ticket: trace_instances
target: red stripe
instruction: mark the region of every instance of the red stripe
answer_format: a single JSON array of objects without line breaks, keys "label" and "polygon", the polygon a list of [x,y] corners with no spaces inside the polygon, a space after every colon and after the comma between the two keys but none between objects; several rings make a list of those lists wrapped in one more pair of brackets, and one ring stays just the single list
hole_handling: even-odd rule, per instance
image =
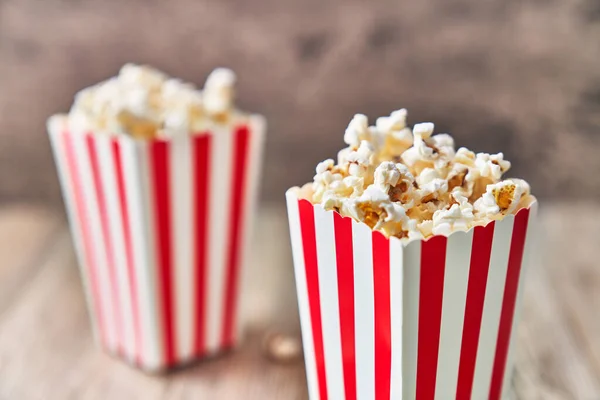
[{"label": "red stripe", "polygon": [[134,268],[132,236],[129,217],[129,211],[127,207],[127,192],[125,188],[124,176],[120,143],[116,140],[112,142],[112,147],[118,192],[121,221],[121,228],[123,232],[123,237],[125,249],[126,263],[126,267],[128,275],[130,300],[132,307],[133,330],[134,334],[133,352],[135,359],[139,365],[141,358],[141,332],[139,316],[139,309],[137,289],[137,279]]},{"label": "red stripe", "polygon": [[467,294],[466,299],[464,322],[456,397],[458,399],[469,399],[471,395],[480,330],[482,318],[484,302],[495,223],[491,222],[485,227],[478,226],[474,228]]},{"label": "red stripe", "polygon": [[391,375],[391,308],[390,285],[390,265],[389,240],[379,232],[372,232],[373,252],[374,301],[375,316],[374,314],[375,338],[374,348],[375,356],[375,399],[390,399]]},{"label": "red stripe", "polygon": [[164,338],[165,343],[164,350],[165,363],[169,366],[174,363],[175,356],[173,302],[172,252],[171,245],[171,229],[170,178],[169,147],[167,142],[158,140],[151,143],[151,178],[153,182],[155,211],[158,270],[158,280],[160,289]]},{"label": "red stripe", "polygon": [[68,173],[71,179],[70,185],[73,192],[74,205],[78,223],[80,228],[81,240],[83,247],[83,262],[86,264],[81,266],[89,271],[90,287],[92,294],[92,299],[96,313],[97,323],[102,343],[108,348],[107,328],[105,324],[103,306],[102,308],[100,289],[96,261],[95,247],[91,235],[89,223],[89,212],[85,198],[81,175],[79,166],[76,160],[76,153],[71,134],[64,132],[64,147]]},{"label": "red stripe", "polygon": [[356,382],[355,337],[354,282],[353,249],[352,236],[352,220],[348,218],[343,218],[339,213],[334,213],[335,238],[338,290],[338,294],[341,344],[343,364],[343,370],[345,390],[345,397],[349,400],[356,399]]},{"label": "red stripe", "polygon": [[230,217],[229,230],[229,242],[227,266],[227,272],[225,296],[225,317],[223,329],[222,347],[231,347],[234,343],[235,335],[236,309],[238,293],[239,277],[239,269],[242,239],[241,235],[243,227],[243,208],[247,201],[246,197],[247,193],[247,174],[248,167],[247,163],[250,137],[250,132],[247,126],[238,127],[235,133],[235,137],[232,178],[231,185]]},{"label": "red stripe", "polygon": [[306,275],[308,296],[314,348],[320,399],[321,400],[327,400],[327,386],[325,370],[325,364],[322,327],[320,305],[320,295],[318,273],[318,265],[316,243],[316,238],[314,216],[314,209],[312,204],[306,200],[299,200],[299,209]]},{"label": "red stripe", "polygon": [[443,236],[435,236],[423,242],[422,241],[419,304],[418,346],[416,399],[422,400],[434,399],[436,381],[442,306],[446,249],[447,238]]},{"label": "red stripe", "polygon": [[195,301],[196,317],[195,354],[200,355],[206,351],[206,294],[208,290],[207,283],[206,269],[209,249],[207,243],[209,239],[208,234],[208,189],[210,186],[210,173],[209,175],[210,159],[211,137],[209,133],[193,138],[193,178],[194,192],[193,197],[195,206],[194,211],[195,230],[194,235],[195,240],[196,296]]},{"label": "red stripe", "polygon": [[92,172],[92,178],[95,189],[96,198],[98,203],[103,241],[106,250],[107,262],[106,268],[109,275],[110,289],[112,300],[112,306],[117,334],[117,353],[123,353],[123,322],[120,310],[122,303],[120,299],[114,252],[109,231],[109,219],[106,198],[101,180],[99,165],[96,146],[97,142],[91,134],[86,134],[86,144]]},{"label": "red stripe", "polygon": [[495,357],[490,388],[489,399],[494,400],[500,399],[511,332],[512,328],[515,306],[520,275],[527,228],[529,216],[529,209],[524,209],[517,214],[514,221],[508,265],[498,334]]}]

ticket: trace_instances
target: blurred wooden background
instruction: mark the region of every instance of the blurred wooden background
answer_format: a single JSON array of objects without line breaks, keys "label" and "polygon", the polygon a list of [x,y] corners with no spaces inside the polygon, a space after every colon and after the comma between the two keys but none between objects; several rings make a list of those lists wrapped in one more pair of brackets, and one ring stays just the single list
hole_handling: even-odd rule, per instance
[{"label": "blurred wooden background", "polygon": [[75,91],[113,74],[127,61],[149,63],[175,75],[201,84],[212,67],[223,65],[232,67],[240,74],[239,101],[244,108],[266,114],[270,123],[263,188],[263,199],[282,202],[285,188],[310,179],[316,162],[333,155],[342,143],[342,132],[353,113],[361,111],[373,118],[401,107],[408,107],[410,123],[433,120],[440,131],[451,131],[460,145],[466,145],[478,151],[504,151],[515,167],[512,173],[529,179],[541,197],[590,198],[600,197],[600,158],[596,154],[600,149],[600,0],[473,0],[379,1],[339,0],[325,3],[318,0],[200,0],[143,1],[107,0],[0,0],[0,201],[25,200],[60,205],[60,196],[44,125],[47,115],[68,109]]}]

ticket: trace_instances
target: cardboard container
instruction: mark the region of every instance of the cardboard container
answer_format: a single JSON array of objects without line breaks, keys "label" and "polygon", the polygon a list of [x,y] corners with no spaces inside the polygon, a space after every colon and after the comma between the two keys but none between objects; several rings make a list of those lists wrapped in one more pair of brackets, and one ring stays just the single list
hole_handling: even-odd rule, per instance
[{"label": "cardboard container", "polygon": [[163,140],[142,141],[123,136],[111,136],[99,133],[78,133],[51,130],[50,135],[86,294],[95,337],[103,348],[143,369],[154,371],[172,367],[233,347],[239,341],[238,306],[241,275],[247,261],[248,239],[254,213],[265,125],[262,117],[254,116],[242,124],[228,127],[218,126],[192,136]]},{"label": "cardboard container", "polygon": [[455,399],[494,400],[506,398],[510,385],[514,343],[527,256],[531,248],[532,226],[537,204],[482,227],[404,244],[397,238],[387,238],[366,225],[298,198],[294,187],[286,193],[308,383],[310,399]]}]

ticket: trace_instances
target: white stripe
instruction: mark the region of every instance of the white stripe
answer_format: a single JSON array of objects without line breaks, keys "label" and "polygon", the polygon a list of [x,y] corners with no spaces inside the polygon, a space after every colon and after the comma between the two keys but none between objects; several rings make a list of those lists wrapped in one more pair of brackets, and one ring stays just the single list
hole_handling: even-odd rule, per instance
[{"label": "white stripe", "polygon": [[235,333],[234,342],[241,338],[242,331],[245,325],[245,316],[241,314],[242,309],[241,304],[244,298],[245,287],[243,282],[248,282],[250,278],[251,240],[254,230],[254,224],[256,211],[256,205],[259,189],[260,179],[259,179],[262,166],[262,154],[264,143],[266,124],[264,117],[257,115],[250,116],[249,125],[250,134],[247,165],[246,188],[246,200],[243,206],[242,211],[244,218],[241,227],[241,248],[238,278],[238,288],[239,292],[237,299],[236,310],[238,310],[236,315],[237,321],[234,321]]},{"label": "white stripe", "polygon": [[196,312],[195,303],[196,278],[192,248],[194,237],[194,204],[196,200],[192,201],[193,191],[192,193],[193,184],[192,161],[193,143],[190,137],[174,138],[170,143],[170,178],[171,186],[169,195],[172,219],[172,256],[174,291],[174,324],[176,341],[175,358],[179,362],[191,359],[193,355],[194,335],[196,330],[194,325]]},{"label": "white stripe", "polygon": [[76,204],[73,197],[73,189],[71,185],[71,176],[67,164],[64,146],[65,134],[60,131],[50,131],[50,137],[51,145],[57,170],[70,228],[75,251],[78,261],[78,265],[82,279],[85,296],[95,341],[100,344],[100,335],[98,323],[98,310],[95,309],[92,286],[85,260],[85,253],[82,241],[82,235],[76,211]]},{"label": "white stripe", "polygon": [[91,257],[96,268],[100,285],[100,299],[104,311],[104,316],[103,320],[106,326],[108,335],[108,346],[110,351],[114,352],[122,338],[118,337],[119,332],[117,331],[118,315],[114,315],[114,303],[112,283],[110,277],[105,251],[106,247],[104,242],[100,223],[98,203],[86,143],[86,135],[73,135],[72,138],[82,187],[81,188],[87,212],[87,220],[89,229],[90,239],[93,246]]},{"label": "white stripe", "polygon": [[[116,166],[110,137],[102,136],[94,136],[94,140],[97,145],[97,156],[102,188],[105,197],[106,209],[108,217],[108,240],[112,245],[114,264],[106,266],[112,269],[117,277],[118,298],[120,302],[117,308],[120,313],[118,317],[123,325],[123,336],[121,340],[126,356],[130,361],[134,361],[134,342],[133,315],[131,297],[127,267],[125,240],[121,215]],[[112,262],[108,256],[108,247],[106,247],[107,263]]]},{"label": "white stripe", "polygon": [[339,311],[335,241],[333,213],[326,211],[321,206],[315,206],[314,210],[318,265],[318,271],[321,308],[326,376],[327,382],[328,397],[332,399],[344,399],[344,381],[343,377]]},{"label": "white stripe", "polygon": [[352,221],[354,266],[354,283],[355,333],[356,384],[357,394],[357,399],[372,399],[375,393],[374,330],[374,288],[372,242],[372,231],[365,225]]},{"label": "white stripe", "polygon": [[401,399],[403,388],[402,366],[403,358],[403,335],[402,331],[403,319],[403,282],[404,258],[405,252],[403,244],[399,240],[391,239],[390,242],[390,295],[391,341],[392,345],[391,362],[390,399]]},{"label": "white stripe", "polygon": [[305,362],[309,396],[310,400],[319,400],[319,395],[318,378],[317,374],[315,354],[308,295],[304,257],[304,250],[300,223],[298,199],[294,192],[294,189],[289,189],[286,194],[292,252],[295,274],[296,287],[300,320],[301,324],[303,349]]},{"label": "white stripe", "polygon": [[522,299],[525,286],[525,279],[529,265],[532,250],[535,246],[536,242],[535,238],[536,230],[536,226],[537,202],[530,207],[526,237],[522,262],[520,273],[515,306],[515,311],[512,325],[505,371],[504,375],[501,399],[509,396],[513,371],[514,355],[517,337],[517,332],[519,324],[522,307]]},{"label": "white stripe", "polygon": [[127,193],[127,204],[132,234],[133,253],[135,272],[137,280],[137,288],[141,334],[141,360],[143,369],[154,370],[162,367],[162,343],[158,317],[159,313],[157,298],[158,290],[156,284],[156,264],[154,252],[156,247],[155,243],[153,217],[149,177],[148,142],[138,142],[124,137],[122,151],[124,176]]},{"label": "white stripe", "polygon": [[494,232],[484,304],[476,361],[473,383],[472,399],[488,398],[497,340],[507,269],[514,218],[506,218],[500,221],[496,221]]},{"label": "white stripe", "polygon": [[225,277],[227,269],[227,244],[229,240],[230,196],[232,180],[231,176],[233,157],[233,140],[232,132],[226,129],[214,126],[211,130],[212,149],[211,154],[209,204],[209,260],[207,271],[208,278],[207,315],[207,329],[206,336],[208,352],[218,351],[221,345],[223,323],[224,319],[224,309]]},{"label": "white stripe", "polygon": [[446,400],[456,396],[463,328],[470,264],[473,229],[468,232],[457,232],[450,235],[447,241],[443,293],[442,314],[438,358],[436,382],[435,398],[439,400]]},{"label": "white stripe", "polygon": [[404,250],[404,259],[403,268],[404,272],[403,293],[403,314],[404,318],[403,323],[403,386],[403,399],[416,399],[416,377],[417,359],[419,308],[421,241],[413,241],[406,246]]}]

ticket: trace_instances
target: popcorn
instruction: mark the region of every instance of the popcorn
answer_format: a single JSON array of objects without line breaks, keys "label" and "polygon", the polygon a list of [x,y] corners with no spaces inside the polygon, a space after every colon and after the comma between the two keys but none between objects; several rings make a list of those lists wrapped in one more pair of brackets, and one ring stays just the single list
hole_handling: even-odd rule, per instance
[{"label": "popcorn", "polygon": [[391,113],[389,117],[381,117],[376,120],[376,131],[379,138],[379,142],[382,143],[382,150],[379,155],[380,160],[384,161],[388,161],[400,156],[403,152],[412,146],[413,142],[413,135],[410,128],[406,126],[407,109],[401,109]]},{"label": "popcorn", "polygon": [[389,195],[391,201],[402,203],[405,207],[412,207],[415,194],[414,191],[414,178],[406,166],[387,161],[380,164],[375,171],[374,183],[380,190]]},{"label": "popcorn", "polygon": [[414,230],[411,225],[417,226],[414,222],[409,219],[404,208],[399,203],[390,201],[389,195],[372,184],[365,191],[362,196],[349,202],[348,211],[349,215],[358,220],[364,222],[373,229],[381,231],[388,236],[395,236],[402,237],[407,236],[409,230]]},{"label": "popcorn", "polygon": [[352,148],[356,148],[360,145],[362,141],[368,141],[368,142],[372,140],[371,130],[368,124],[368,120],[366,116],[362,114],[356,114],[350,122],[344,133],[344,142]]},{"label": "popcorn", "polygon": [[312,185],[306,185],[300,190],[303,196],[329,210],[333,209],[389,236],[393,236],[406,240],[425,238],[435,235],[447,235],[457,231],[464,231],[516,212],[521,208],[530,206],[535,199],[530,193],[529,185],[525,181],[518,179],[501,180],[503,174],[511,167],[502,154],[475,153],[463,147],[455,151],[453,138],[447,134],[434,134],[434,125],[430,123],[416,124],[412,130],[406,124],[406,109],[399,109],[389,116],[377,118],[375,126],[368,126],[367,116],[355,114],[343,137],[348,147],[339,151],[337,165],[331,159],[318,164]]},{"label": "popcorn", "polygon": [[401,176],[401,173],[394,163],[388,161],[383,163],[379,165],[375,171],[375,178],[374,176],[375,186],[378,187],[382,192],[388,193],[390,188],[396,186]]},{"label": "popcorn", "polygon": [[417,175],[425,168],[433,168],[441,170],[445,170],[455,155],[453,138],[446,134],[440,134],[432,136],[434,129],[434,124],[430,123],[421,123],[414,126],[413,130],[414,142],[413,146],[405,151],[401,156],[402,161],[406,165]]},{"label": "popcorn", "polygon": [[312,187],[313,191],[313,202],[321,202],[324,194],[330,187],[334,182],[340,181],[344,178],[340,173],[334,172],[335,167],[334,162],[331,158],[318,164],[316,168],[316,174],[313,179],[313,183]]},{"label": "popcorn", "polygon": [[448,192],[448,182],[442,178],[440,174],[437,170],[430,168],[426,168],[417,176],[416,181],[419,188],[415,191],[419,200],[424,203],[440,198]]},{"label": "popcorn", "polygon": [[520,202],[522,196],[529,196],[529,186],[525,181],[518,179],[508,179],[495,184],[488,185],[484,194],[474,203],[474,207],[478,216],[485,219],[499,219],[504,215],[512,213],[516,210]]},{"label": "popcorn", "polygon": [[474,167],[475,165],[476,156],[475,153],[461,146],[456,152],[453,160],[455,164],[459,164],[463,165],[467,167]]},{"label": "popcorn", "polygon": [[511,167],[511,162],[503,160],[503,153],[492,155],[485,153],[477,153],[475,161],[475,166],[478,170],[481,177],[489,178],[497,182],[506,171]]},{"label": "popcorn", "polygon": [[234,85],[236,80],[236,76],[231,70],[224,68],[217,68],[209,75],[205,83],[204,90],[204,105],[206,112],[220,120],[226,119],[228,113],[231,109],[233,105],[234,95]]},{"label": "popcorn", "polygon": [[102,132],[115,135],[129,135],[136,138],[145,139],[159,137],[163,138],[189,134],[203,130],[211,123],[226,123],[235,112],[233,107],[235,75],[232,71],[222,68],[217,69],[209,75],[203,91],[198,90],[191,84],[169,77],[163,73],[150,67],[127,64],[121,68],[117,76],[81,91],[76,95],[74,103],[66,119],[69,129],[75,132]]},{"label": "popcorn", "polygon": [[423,222],[428,220],[432,220],[434,213],[440,209],[443,204],[436,200],[423,203],[419,203],[414,206],[407,211],[407,215],[411,218],[419,222]]},{"label": "popcorn", "polygon": [[367,141],[363,140],[357,149],[349,153],[346,159],[348,175],[364,179],[372,175],[372,159],[374,154],[372,146]]},{"label": "popcorn", "polygon": [[452,194],[453,199],[457,203],[452,204],[449,209],[436,211],[433,215],[432,226],[432,234],[437,235],[448,235],[454,231],[466,231],[471,227],[474,219],[473,209],[473,205],[468,202],[468,198],[464,196],[458,191],[454,191]]},{"label": "popcorn", "polygon": [[453,188],[458,188],[468,193],[468,196],[470,196],[472,189],[472,185],[470,185],[472,174],[467,181],[467,176],[469,172],[469,167],[463,164],[459,163],[455,163],[450,170],[447,176],[447,182],[449,191],[455,189]]},{"label": "popcorn", "polygon": [[466,177],[468,191],[471,200],[474,201],[482,196],[485,191],[487,186],[499,182],[503,174],[510,168],[510,162],[503,160],[503,153],[492,155],[485,153],[478,153],[474,161],[474,166],[469,171]]}]

